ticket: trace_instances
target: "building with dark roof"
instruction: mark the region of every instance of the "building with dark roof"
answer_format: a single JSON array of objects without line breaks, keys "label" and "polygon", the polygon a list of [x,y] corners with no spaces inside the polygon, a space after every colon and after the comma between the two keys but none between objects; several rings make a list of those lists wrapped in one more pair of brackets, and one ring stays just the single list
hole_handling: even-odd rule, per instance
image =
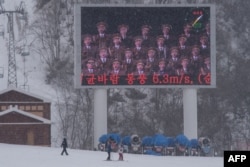
[{"label": "building with dark roof", "polygon": [[51,104],[49,100],[25,91],[17,89],[6,89],[0,93],[0,143],[19,144],[25,145],[29,145],[50,146],[51,144]]}]

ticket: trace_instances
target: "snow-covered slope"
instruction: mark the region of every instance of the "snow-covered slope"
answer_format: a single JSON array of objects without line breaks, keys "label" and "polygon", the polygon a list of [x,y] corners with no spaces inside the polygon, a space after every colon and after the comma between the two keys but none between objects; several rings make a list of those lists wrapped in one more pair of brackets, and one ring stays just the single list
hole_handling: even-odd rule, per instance
[{"label": "snow-covered slope", "polygon": [[90,151],[76,150],[68,149],[69,156],[61,156],[60,154],[62,150],[61,148],[55,148],[32,146],[2,144],[0,144],[0,161],[1,167],[85,167],[83,166],[92,167],[153,167],[185,167],[183,166],[192,167],[223,167],[223,157],[194,157],[172,156],[156,156],[148,155],[128,154],[124,154],[125,161],[117,161],[118,157],[118,153],[112,153],[112,159],[116,161],[104,161],[107,156],[107,152],[94,151]]}]

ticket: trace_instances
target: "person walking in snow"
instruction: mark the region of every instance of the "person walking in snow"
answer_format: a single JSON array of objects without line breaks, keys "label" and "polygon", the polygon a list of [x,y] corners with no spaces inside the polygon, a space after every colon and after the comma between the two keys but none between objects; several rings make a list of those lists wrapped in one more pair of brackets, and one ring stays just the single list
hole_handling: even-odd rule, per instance
[{"label": "person walking in snow", "polygon": [[66,149],[68,146],[66,138],[64,138],[62,143],[61,146],[63,149],[61,153],[62,156],[65,152],[66,155],[68,155],[68,153]]}]

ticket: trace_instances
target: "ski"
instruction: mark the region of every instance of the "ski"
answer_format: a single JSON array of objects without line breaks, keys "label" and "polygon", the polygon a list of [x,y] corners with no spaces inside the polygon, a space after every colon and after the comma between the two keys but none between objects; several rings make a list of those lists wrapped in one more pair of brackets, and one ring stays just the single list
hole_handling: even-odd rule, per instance
[{"label": "ski", "polygon": [[127,162],[127,160],[102,160],[105,161],[111,161],[120,162],[118,161],[123,162]]}]

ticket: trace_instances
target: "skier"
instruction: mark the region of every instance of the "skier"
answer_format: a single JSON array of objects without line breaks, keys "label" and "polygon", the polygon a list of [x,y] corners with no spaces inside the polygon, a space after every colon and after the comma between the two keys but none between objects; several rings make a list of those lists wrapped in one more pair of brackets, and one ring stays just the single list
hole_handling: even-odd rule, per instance
[{"label": "skier", "polygon": [[62,148],[63,146],[63,149],[61,153],[62,156],[65,152],[67,156],[68,154],[68,153],[66,149],[68,147],[66,138],[64,138],[62,143],[61,146]]},{"label": "skier", "polygon": [[106,146],[108,155],[107,160],[111,160],[110,155],[111,157],[112,145],[111,147],[112,143],[112,138],[110,137],[107,141]]},{"label": "skier", "polygon": [[121,144],[118,150],[119,156],[119,161],[123,161],[123,151],[124,149],[122,144]]}]

